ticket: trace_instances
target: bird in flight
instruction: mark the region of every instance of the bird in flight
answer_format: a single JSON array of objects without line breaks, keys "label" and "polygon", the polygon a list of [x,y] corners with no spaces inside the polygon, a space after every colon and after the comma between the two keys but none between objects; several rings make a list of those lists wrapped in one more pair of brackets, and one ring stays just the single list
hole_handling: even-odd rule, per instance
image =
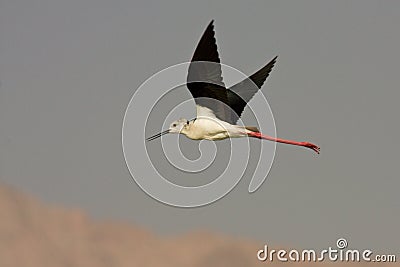
[{"label": "bird in flight", "polygon": [[238,120],[247,104],[263,85],[276,62],[277,57],[275,57],[267,64],[252,75],[240,82],[228,88],[225,87],[222,77],[221,65],[217,48],[214,30],[213,22],[211,20],[199,42],[189,66],[186,85],[195,101],[197,110],[197,114],[195,119],[189,120],[182,118],[171,123],[169,129],[147,138],[148,142],[169,133],[175,133],[182,134],[193,140],[220,140],[228,138],[251,137],[281,143],[305,147],[311,149],[319,154],[320,149],[317,145],[307,142],[301,142],[277,138],[260,133],[257,127],[236,125]]}]

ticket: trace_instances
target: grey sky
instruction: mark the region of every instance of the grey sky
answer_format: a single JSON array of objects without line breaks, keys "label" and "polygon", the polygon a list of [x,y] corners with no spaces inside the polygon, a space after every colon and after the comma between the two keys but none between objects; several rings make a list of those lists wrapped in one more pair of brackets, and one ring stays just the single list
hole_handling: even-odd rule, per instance
[{"label": "grey sky", "polygon": [[[399,122],[399,87],[400,37],[398,33],[400,1],[233,1],[93,1],[1,0],[0,5],[0,179],[51,202],[84,208],[96,217],[126,219],[163,233],[169,234],[202,228],[258,239],[268,243],[316,247],[332,246],[338,237],[347,237],[351,247],[386,249],[399,248],[398,228],[400,224],[398,158],[400,129]],[[193,209],[183,209],[166,206],[148,197],[131,179],[124,162],[121,146],[121,128],[124,111],[133,93],[148,77],[168,66],[189,60],[204,29],[211,19],[215,19],[216,37],[222,62],[250,74],[274,56],[279,55],[277,64],[263,90],[273,111],[279,137],[311,141],[321,146],[321,155],[317,156],[308,150],[279,145],[273,166],[266,183],[254,194],[247,194],[249,178],[244,179],[228,196],[210,206]]]}]

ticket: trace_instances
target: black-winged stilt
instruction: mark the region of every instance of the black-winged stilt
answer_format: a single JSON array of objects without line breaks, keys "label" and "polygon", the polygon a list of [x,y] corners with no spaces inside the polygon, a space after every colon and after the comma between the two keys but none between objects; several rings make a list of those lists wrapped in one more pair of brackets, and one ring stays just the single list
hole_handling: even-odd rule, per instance
[{"label": "black-winged stilt", "polygon": [[220,140],[228,138],[247,137],[252,137],[282,143],[306,147],[311,149],[319,154],[320,148],[314,144],[307,142],[300,142],[282,139],[262,134],[259,131],[256,127],[235,125],[246,105],[262,86],[276,62],[277,57],[275,57],[266,65],[258,71],[246,79],[227,89],[223,82],[220,61],[218,53],[214,31],[213,21],[211,21],[200,40],[189,66],[187,81],[187,86],[195,101],[197,109],[197,115],[195,119],[189,120],[182,118],[170,124],[169,129],[146,139],[150,141],[169,133],[185,134],[188,138],[195,140]]}]

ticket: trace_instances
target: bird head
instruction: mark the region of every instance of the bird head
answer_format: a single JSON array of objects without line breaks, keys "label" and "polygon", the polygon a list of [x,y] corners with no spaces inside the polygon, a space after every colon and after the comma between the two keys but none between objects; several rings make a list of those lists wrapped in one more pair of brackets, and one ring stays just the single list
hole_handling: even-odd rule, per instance
[{"label": "bird head", "polygon": [[188,128],[189,122],[187,119],[181,118],[180,119],[175,121],[171,123],[169,129],[169,133],[181,133],[185,134],[185,133]]},{"label": "bird head", "polygon": [[171,123],[169,129],[154,135],[145,139],[148,141],[151,141],[156,139],[166,134],[171,133],[181,133],[186,135],[189,128],[189,121],[186,119],[182,118],[180,119],[175,121]]}]

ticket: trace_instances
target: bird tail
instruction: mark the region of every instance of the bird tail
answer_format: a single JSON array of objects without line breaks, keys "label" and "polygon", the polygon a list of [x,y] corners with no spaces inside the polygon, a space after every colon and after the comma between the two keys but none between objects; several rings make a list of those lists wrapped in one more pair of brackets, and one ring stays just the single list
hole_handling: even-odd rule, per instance
[{"label": "bird tail", "polygon": [[255,126],[244,126],[244,128],[252,132],[260,132],[258,128]]}]

